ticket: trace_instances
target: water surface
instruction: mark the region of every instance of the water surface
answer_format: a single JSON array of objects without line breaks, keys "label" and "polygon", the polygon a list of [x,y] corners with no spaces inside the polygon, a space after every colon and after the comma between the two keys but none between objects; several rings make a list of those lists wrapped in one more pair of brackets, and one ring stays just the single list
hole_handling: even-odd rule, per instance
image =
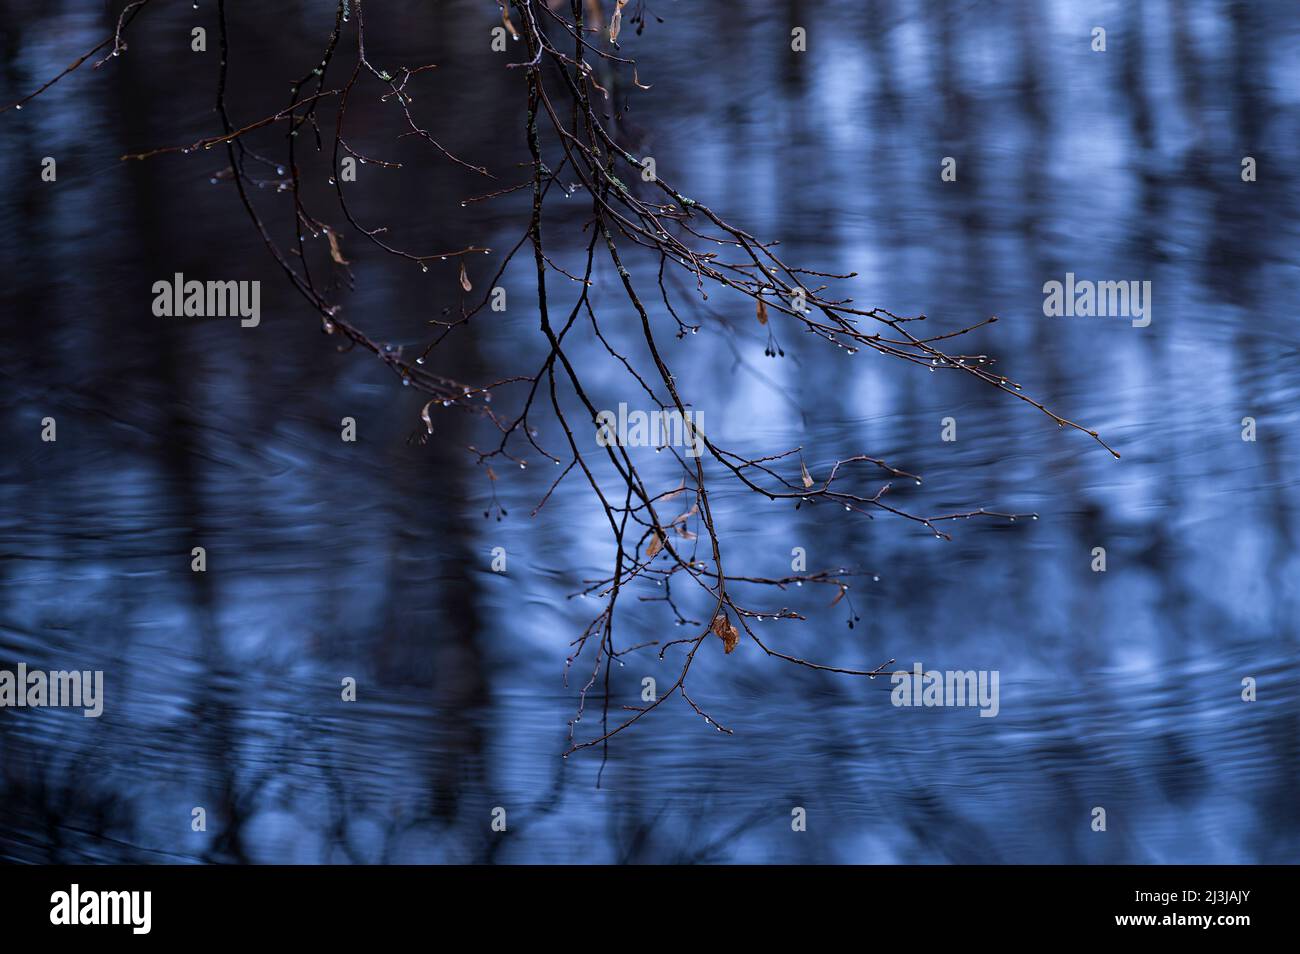
[{"label": "water surface", "polygon": [[[1113,5],[1096,14],[1075,3],[790,3],[655,5],[664,20],[624,39],[651,90],[627,96],[619,134],[676,185],[811,268],[857,272],[845,294],[952,329],[998,315],[971,340],[1051,407],[1102,432],[1122,461],[1022,404],[958,376],[831,349],[775,322],[785,358],[769,359],[750,305],[721,293],[688,309],[701,331],[677,341],[668,315],[654,311],[666,358],[717,442],[754,456],[799,446],[819,477],[840,457],[867,452],[925,477],[895,490],[900,503],[927,513],[990,507],[1039,519],[959,521],[947,542],[908,522],[771,504],[718,483],[713,503],[735,571],[783,577],[798,546],[812,568],[861,570],[849,603],[807,586],[765,598],[809,619],[758,624],[782,650],[834,665],[999,670],[1000,713],[892,707],[889,681],[834,676],[706,643],[691,674],[691,696],[735,734],[719,733],[674,699],[611,744],[562,759],[577,698],[563,661],[597,607],[576,594],[611,565],[607,525],[582,482],[570,479],[530,518],[556,472],[540,456],[491,480],[464,446],[492,440],[483,421],[448,411],[429,443],[414,442],[422,399],[372,356],[340,353],[250,229],[216,152],[122,164],[119,155],[211,135],[215,59],[188,50],[191,23],[215,24],[209,2],[145,11],[124,55],[1,117],[0,287],[0,664],[105,670],[106,711],[0,710],[0,858],[31,862],[1294,862],[1300,855],[1296,549],[1298,209],[1300,18],[1293,3],[1214,0]],[[439,63],[415,85],[417,106],[447,147],[510,175],[525,157],[522,78],[487,48],[492,9],[457,1],[367,15],[370,55],[388,64]],[[362,170],[356,208],[415,247],[513,246],[526,222],[526,194],[462,208],[483,182],[442,161],[377,108],[357,111],[356,148],[403,161],[402,170]],[[327,3],[235,11],[230,104],[245,123],[282,107],[288,80],[317,60],[333,15]],[[428,271],[380,255],[342,227],[356,286],[340,295],[351,320],[393,347],[423,348],[430,319],[457,300],[454,264]],[[0,56],[0,100],[27,93],[112,29],[100,4],[19,4],[7,15]],[[544,358],[527,260],[504,276],[512,307],[450,341],[435,369],[474,382],[533,372]],[[174,274],[262,280],[262,325],[154,319],[149,286]],[[1151,280],[1154,320],[1044,318],[1042,284],[1068,272],[1096,280]],[[621,644],[684,636],[662,604],[625,599],[618,620]],[[678,667],[649,653],[626,657],[611,679],[612,706],[638,704],[644,676],[669,685]],[[603,407],[638,395],[593,339],[572,348]],[[639,331],[608,265],[592,295],[612,342],[633,352]],[[559,259],[580,269],[585,199],[547,225]],[[255,197],[277,235],[292,235],[292,205],[271,183]],[[679,481],[667,454],[642,460],[665,490]],[[328,159],[311,168],[317,206],[327,202]],[[789,52],[790,25],[809,28],[809,53]],[[36,178],[44,155],[59,157],[57,185]],[[1109,28],[1106,54],[1087,46],[1098,18]],[[598,735],[595,694],[576,736]],[[192,546],[207,548],[208,573],[189,572]],[[473,280],[488,281],[496,257],[470,263]],[[338,440],[343,416],[356,418],[359,442]],[[958,159],[958,182],[940,182],[942,157]],[[58,419],[58,442],[39,442],[44,416]],[[345,676],[359,680],[357,703],[338,699]],[[1239,177],[1245,155],[1259,160],[1257,183]],[[208,831],[190,831],[193,807],[207,808]],[[507,548],[507,573],[491,572],[493,547]],[[1258,702],[1240,700],[1242,678],[1258,680]],[[791,832],[792,808],[807,809],[807,832]],[[508,832],[489,829],[495,807],[507,809]],[[1258,441],[1241,440],[1242,418],[1256,418]],[[944,417],[957,421],[957,442],[939,439]]]}]

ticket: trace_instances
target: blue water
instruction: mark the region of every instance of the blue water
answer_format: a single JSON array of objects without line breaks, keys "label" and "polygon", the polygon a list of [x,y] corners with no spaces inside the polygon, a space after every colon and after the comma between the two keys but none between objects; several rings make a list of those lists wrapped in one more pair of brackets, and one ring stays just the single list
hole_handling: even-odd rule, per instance
[{"label": "blue water", "polygon": [[[105,713],[0,708],[0,859],[36,862],[1292,862],[1300,860],[1297,504],[1300,259],[1300,7],[1284,2],[920,4],[834,3],[656,4],[644,33],[623,36],[648,91],[631,91],[619,134],[669,181],[810,268],[857,273],[842,294],[951,330],[998,315],[963,348],[991,355],[1037,400],[1101,433],[1121,459],[1004,393],[874,354],[848,355],[774,320],[785,357],[770,359],[750,302],[724,293],[681,300],[700,333],[683,337],[650,294],[664,355],[714,441],[752,457],[797,447],[818,480],[838,458],[866,452],[925,478],[890,498],[925,514],[990,508],[1039,518],[956,520],[950,542],[909,521],[770,503],[718,480],[710,496],[733,574],[787,576],[795,546],[815,569],[860,571],[845,601],[824,585],[747,593],[747,603],[808,618],[754,624],[770,646],[832,666],[999,671],[1000,713],[891,706],[889,682],[814,671],[706,640],[690,672],[690,697],[734,734],[720,733],[675,697],[610,742],[562,758],[591,650],[564,680],[565,660],[600,603],[577,595],[612,564],[608,526],[588,487],[572,477],[530,518],[558,469],[535,453],[524,470],[496,461],[494,482],[465,446],[493,443],[490,423],[447,409],[422,445],[421,397],[371,355],[342,352],[264,252],[213,152],[122,164],[119,155],[211,135],[215,55],[190,52],[188,27],[215,21],[210,2],[144,11],[125,54],[0,117],[0,440],[0,665],[105,670]],[[368,47],[377,62],[440,65],[412,82],[420,114],[455,153],[491,164],[508,184],[524,177],[523,76],[487,47],[495,8],[467,1],[367,15]],[[484,284],[527,224],[527,194],[460,207],[492,186],[440,160],[375,103],[356,106],[355,148],[404,162],[400,171],[364,166],[351,193],[363,219],[422,249],[491,245],[469,276]],[[454,262],[420,268],[382,255],[336,216],[356,283],[338,294],[349,320],[397,348],[423,350],[431,320],[459,298]],[[282,107],[288,83],[318,59],[333,16],[327,4],[287,4],[276,12],[233,11],[231,106],[246,123]],[[111,31],[115,17],[96,4],[17,4],[0,40],[0,102],[27,93]],[[537,324],[531,260],[519,259],[502,279],[511,306],[450,340],[430,366],[472,383],[534,372],[548,353]],[[155,319],[150,285],[174,274],[262,280],[262,325]],[[1042,285],[1069,272],[1086,279],[1152,281],[1152,320],[1044,317]],[[689,636],[645,581],[620,600],[618,645]],[[670,686],[681,661],[631,653],[611,672],[611,718],[640,699],[643,677]],[[634,355],[641,332],[607,263],[591,298],[611,344]],[[589,200],[554,198],[546,233],[565,268],[581,269]],[[569,350],[602,407],[637,395],[592,335]],[[253,196],[280,238],[294,234],[291,201],[271,184]],[[681,482],[668,454],[638,458],[655,488]],[[329,154],[310,171],[315,205],[328,207]],[[599,681],[575,738],[600,736]],[[790,25],[808,28],[808,53],[789,52]],[[633,260],[632,274],[653,290],[654,262]],[[58,183],[38,179],[44,155],[59,158]],[[540,440],[559,446],[563,435],[541,414]],[[194,545],[207,548],[208,572],[189,572]],[[1241,182],[1241,157],[1257,159],[1258,182]],[[40,442],[43,417],[57,418],[58,442]],[[359,441],[339,440],[342,417],[356,418]],[[1096,25],[1107,27],[1107,52],[1088,49]],[[340,701],[342,678],[358,680],[358,701]],[[943,157],[957,159],[957,182],[939,180]],[[283,151],[283,136],[267,131],[257,148]],[[193,808],[207,809],[207,831],[191,831]],[[1259,439],[1242,441],[1242,418],[1254,417]],[[710,609],[685,595],[692,619]]]}]

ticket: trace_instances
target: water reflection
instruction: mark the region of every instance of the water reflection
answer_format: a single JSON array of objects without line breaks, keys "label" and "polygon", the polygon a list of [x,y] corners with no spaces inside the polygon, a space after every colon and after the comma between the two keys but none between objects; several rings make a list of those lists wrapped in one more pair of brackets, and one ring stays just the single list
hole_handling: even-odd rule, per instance
[{"label": "water reflection", "polygon": [[[1001,715],[890,707],[887,680],[854,681],[709,648],[691,694],[737,735],[724,737],[675,704],[617,739],[597,789],[598,753],[560,759],[575,698],[561,684],[563,659],[592,613],[569,595],[608,564],[603,517],[577,482],[563,484],[536,519],[527,516],[555,475],[539,464],[491,483],[463,447],[488,438],[479,422],[448,414],[435,442],[409,443],[421,403],[371,358],[336,353],[266,256],[208,157],[119,164],[117,155],[210,133],[211,66],[172,42],[191,12],[151,10],[124,58],[0,119],[6,181],[34,183],[35,156],[59,156],[59,186],[11,188],[2,199],[4,457],[0,459],[0,664],[105,669],[109,703],[101,720],[53,710],[0,712],[0,858],[28,861],[475,862],[483,861],[1286,862],[1297,859],[1296,481],[1296,230],[1297,10],[1287,3],[1130,4],[1112,15],[1105,55],[1089,51],[1090,16],[1068,4],[790,3],[673,11],[627,42],[652,90],[616,89],[620,140],[655,155],[661,173],[755,233],[782,239],[788,260],[857,273],[853,297],[953,326],[999,316],[976,340],[1048,404],[1098,429],[1125,454],[1122,463],[988,388],[783,336],[784,360],[763,358],[765,333],[721,295],[697,312],[704,330],[666,348],[717,440],[756,455],[800,444],[815,472],[846,453],[873,452],[927,478],[898,495],[929,511],[988,506],[1040,513],[1038,522],[962,524],[948,544],[900,522],[850,520],[823,507],[779,511],[733,492],[714,499],[720,525],[755,575],[784,575],[794,545],[817,567],[859,567],[880,578],[853,591],[858,626],[822,594],[794,593],[807,624],[763,624],[785,650],[847,667],[881,662],[1002,671]],[[395,63],[439,62],[420,94],[451,150],[507,167],[524,159],[522,87],[477,38],[492,25],[477,4],[448,3],[375,22],[373,44]],[[364,171],[358,211],[416,245],[510,247],[524,219],[514,199],[461,209],[483,185],[376,123],[355,133],[366,148],[401,155],[401,172]],[[453,272],[404,268],[349,240],[358,279],[347,309],[371,334],[411,348],[427,342],[425,321],[456,300]],[[6,17],[0,81],[7,102],[110,31],[106,12],[29,7]],[[284,13],[302,29],[269,29],[256,12],[235,11],[232,99],[249,118],[283,105],[264,64],[314,62],[322,12],[306,3]],[[263,280],[263,323],[256,331],[151,318],[149,284],[177,271]],[[521,306],[451,341],[440,366],[468,381],[530,371],[544,355],[532,312]],[[1152,279],[1154,322],[1043,319],[1041,284],[1071,271],[1090,278]],[[612,407],[627,387],[594,342],[573,352]],[[636,702],[644,676],[676,673],[649,656],[614,672],[615,704]],[[646,610],[620,620],[627,642],[677,636],[666,615]],[[615,342],[638,332],[618,327],[620,293],[603,273],[593,300]],[[810,53],[789,52],[789,23],[808,26]],[[521,304],[532,285],[525,267],[504,279]],[[190,547],[207,547],[210,573],[189,573]],[[45,415],[58,419],[57,444],[34,440]],[[509,573],[489,572],[492,547],[508,547]],[[341,677],[359,680],[359,702],[339,702]],[[1240,182],[1242,156],[1260,160],[1259,182]],[[1259,702],[1239,702],[1242,676],[1259,680]],[[337,439],[342,416],[357,419],[358,444]],[[578,254],[584,211],[576,201],[568,222]],[[946,415],[959,421],[955,445],[937,440]],[[1108,833],[1089,830],[1092,807],[1108,809]],[[958,182],[939,181],[942,157],[958,159]],[[807,808],[808,831],[790,832],[791,807]],[[1108,573],[1089,571],[1094,546],[1107,548]],[[508,809],[508,834],[488,828],[495,806]],[[1239,440],[1244,416],[1259,421],[1258,443]],[[293,213],[261,195],[281,230]],[[208,831],[189,830],[194,806],[207,808]],[[509,516],[484,519],[494,489]]]}]

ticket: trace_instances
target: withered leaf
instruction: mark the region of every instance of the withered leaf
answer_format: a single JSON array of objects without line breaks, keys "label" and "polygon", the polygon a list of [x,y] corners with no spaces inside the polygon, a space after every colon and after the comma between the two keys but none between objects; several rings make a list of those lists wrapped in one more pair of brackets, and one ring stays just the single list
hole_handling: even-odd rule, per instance
[{"label": "withered leaf", "polygon": [[495,481],[497,480],[497,476],[489,464],[486,468],[487,474],[490,480]]},{"label": "withered leaf", "polygon": [[466,271],[465,265],[462,259],[460,263],[459,277],[460,285],[465,292],[469,292],[472,291],[472,285]]},{"label": "withered leaf", "polygon": [[712,622],[710,631],[722,639],[724,646],[724,653],[729,654],[735,649],[739,641],[739,635],[736,627],[729,622],[725,612],[719,612]]},{"label": "withered leaf", "polygon": [[801,477],[804,488],[812,488],[814,481],[805,463],[801,459]]},{"label": "withered leaf", "polygon": [[694,503],[690,509],[680,514],[671,521],[672,524],[682,523],[698,512],[698,503]]},{"label": "withered leaf", "polygon": [[423,407],[420,413],[420,416],[426,426],[428,434],[433,434],[433,426],[429,412],[429,408],[434,402],[434,400],[430,400]]},{"label": "withered leaf", "polygon": [[326,228],[325,230],[329,244],[330,254],[333,261],[338,264],[345,265],[350,263],[342,254],[337,234],[332,228]]},{"label": "withered leaf", "polygon": [[616,6],[611,19],[609,34],[610,42],[616,44],[621,28],[622,10],[628,0],[616,0]]},{"label": "withered leaf", "polygon": [[511,21],[507,8],[502,4],[502,21],[504,26],[514,40],[518,40],[520,35],[518,30]]},{"label": "withered leaf", "polygon": [[763,299],[760,296],[757,300],[756,316],[760,325],[766,325],[768,322],[767,307]]},{"label": "withered leaf", "polygon": [[829,605],[829,606],[833,607],[847,594],[847,587],[843,586],[842,585],[838,593]]},{"label": "withered leaf", "polygon": [[650,541],[646,549],[647,558],[652,558],[658,554],[662,549],[665,541],[662,532],[656,527]]},{"label": "withered leaf", "polygon": [[693,532],[686,528],[685,524],[680,524],[675,527],[675,529],[678,535],[682,538],[688,540],[693,540],[698,536]]}]

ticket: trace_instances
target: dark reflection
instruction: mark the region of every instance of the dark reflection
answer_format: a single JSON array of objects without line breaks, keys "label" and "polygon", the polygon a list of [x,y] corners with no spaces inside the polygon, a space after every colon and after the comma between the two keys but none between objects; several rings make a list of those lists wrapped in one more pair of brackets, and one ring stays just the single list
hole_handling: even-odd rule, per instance
[{"label": "dark reflection", "polygon": [[[722,294],[697,308],[702,333],[677,342],[663,313],[664,353],[719,437],[756,455],[798,446],[819,476],[836,456],[871,452],[926,478],[893,492],[915,510],[1035,510],[1038,521],[959,524],[946,544],[907,524],[724,495],[715,505],[737,562],[759,576],[788,573],[791,548],[806,547],[810,567],[864,569],[848,604],[806,587],[781,594],[808,622],[762,626],[783,649],[830,663],[1000,670],[1001,714],[893,708],[887,679],[858,681],[705,646],[692,692],[734,737],[674,704],[615,739],[603,768],[599,749],[560,760],[583,672],[562,683],[563,662],[595,604],[568,597],[609,563],[599,516],[580,481],[563,482],[536,519],[528,516],[556,475],[542,458],[490,479],[471,451],[500,439],[484,422],[448,413],[421,443],[420,399],[360,353],[339,353],[266,255],[213,154],[121,163],[119,155],[212,133],[215,63],[175,40],[212,12],[162,9],[141,16],[128,54],[1,118],[2,228],[0,665],[105,670],[106,712],[0,709],[0,858],[36,862],[1293,862],[1297,851],[1296,479],[1294,318],[1297,11],[1293,4],[1206,0],[1157,10],[1131,2],[1107,22],[1107,53],[1090,51],[1091,20],[1028,0],[1001,5],[776,2],[661,13],[623,36],[648,91],[601,67],[618,142],[656,157],[661,174],[810,267],[859,274],[847,287],[857,302],[927,316],[934,334],[998,315],[962,349],[991,356],[1052,408],[1101,430],[1125,455],[1120,463],[1017,401],[956,376],[830,352],[773,323],[786,357],[764,357],[766,332]],[[487,45],[493,11],[444,3],[367,15],[375,55],[392,64],[439,63],[414,86],[417,107],[451,149],[515,181],[525,157],[523,83]],[[356,110],[355,146],[403,162],[400,171],[364,166],[354,192],[360,217],[419,247],[512,246],[525,223],[522,197],[461,207],[484,183],[406,138],[380,108]],[[389,259],[343,228],[357,284],[342,297],[357,324],[396,347],[420,349],[458,294],[454,272]],[[319,59],[330,11],[289,3],[274,24],[253,8],[234,9],[230,104],[246,122],[282,107],[288,75]],[[4,13],[0,100],[31,90],[111,29],[111,13],[19,4]],[[438,370],[472,382],[532,372],[543,357],[527,267],[504,276],[511,308],[479,318],[438,352]],[[153,318],[150,285],[173,275],[262,281],[262,326]],[[1154,320],[1044,318],[1042,285],[1069,272],[1094,280],[1152,280]],[[677,637],[670,615],[635,595],[621,605],[626,642]],[[645,676],[671,681],[674,668],[636,655],[611,675],[611,707],[637,704]],[[574,346],[598,395],[612,405],[633,391],[594,341]],[[547,220],[552,243],[577,259],[588,210],[577,197]],[[253,197],[277,235],[293,234],[293,208],[272,183]],[[631,334],[605,271],[593,299],[612,338]],[[303,143],[317,202],[324,207],[329,172]],[[601,701],[593,696],[578,736],[595,733]],[[58,184],[38,180],[44,155],[59,158]],[[471,263],[474,282],[488,282],[497,257]],[[808,53],[790,50],[792,26],[808,29]],[[208,572],[189,572],[193,546],[206,547]],[[57,443],[38,441],[44,416],[57,418]],[[938,440],[944,417],[957,419],[957,443]],[[1258,160],[1258,182],[1241,181],[1242,157]],[[1240,701],[1245,676],[1258,679],[1258,702]],[[957,182],[939,180],[944,156],[957,159]],[[343,417],[356,419],[359,441],[340,441]],[[507,550],[507,573],[490,571],[494,546]],[[1257,420],[1258,441],[1240,440],[1244,417]],[[1089,827],[1097,806],[1110,818],[1106,834]]]}]

